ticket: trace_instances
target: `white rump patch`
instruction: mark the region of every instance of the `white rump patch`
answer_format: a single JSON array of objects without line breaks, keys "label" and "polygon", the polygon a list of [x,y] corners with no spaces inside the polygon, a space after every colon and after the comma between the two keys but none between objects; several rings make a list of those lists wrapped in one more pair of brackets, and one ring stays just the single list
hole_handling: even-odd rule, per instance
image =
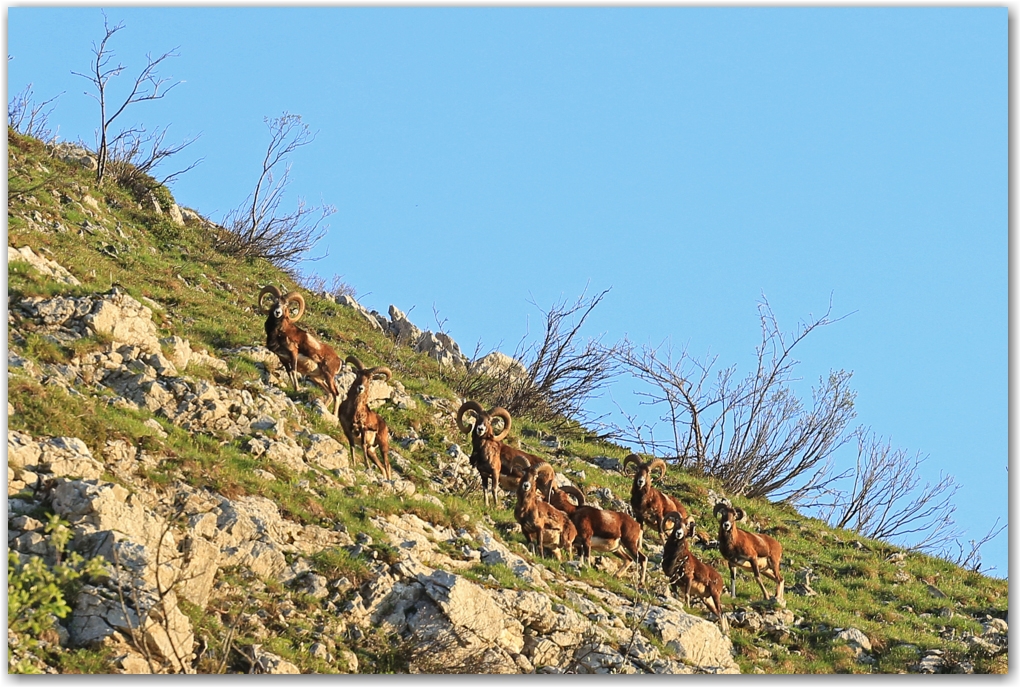
[{"label": "white rump patch", "polygon": [[595,536],[591,537],[591,549],[598,551],[612,552],[618,549],[620,545],[620,540],[617,538],[606,538]]}]

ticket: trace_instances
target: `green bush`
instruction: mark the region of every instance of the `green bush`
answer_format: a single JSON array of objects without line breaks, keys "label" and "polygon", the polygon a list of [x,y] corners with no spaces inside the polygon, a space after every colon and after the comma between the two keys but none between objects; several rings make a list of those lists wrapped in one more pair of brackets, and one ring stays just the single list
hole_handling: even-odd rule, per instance
[{"label": "green bush", "polygon": [[[40,635],[53,628],[57,619],[63,619],[72,611],[66,600],[71,597],[84,577],[103,575],[104,558],[96,557],[86,561],[78,553],[72,553],[63,560],[63,554],[70,537],[70,529],[55,514],[51,514],[45,529],[56,556],[55,565],[47,566],[42,557],[33,556],[23,563],[17,552],[8,550],[8,630],[19,636],[20,646],[29,651],[38,650]],[[17,660],[11,652],[9,660],[9,671],[13,673],[39,672],[28,660]]]}]

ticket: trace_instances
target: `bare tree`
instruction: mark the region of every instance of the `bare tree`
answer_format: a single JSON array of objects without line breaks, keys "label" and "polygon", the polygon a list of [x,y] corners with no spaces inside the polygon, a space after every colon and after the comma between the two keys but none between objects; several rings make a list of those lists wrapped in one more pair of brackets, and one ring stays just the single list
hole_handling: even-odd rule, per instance
[{"label": "bare tree", "polygon": [[956,509],[951,500],[959,488],[952,475],[941,475],[938,482],[923,482],[918,469],[927,458],[918,452],[912,456],[902,449],[893,449],[891,443],[861,428],[857,433],[858,448],[855,468],[849,472],[852,484],[849,490],[833,490],[834,499],[822,507],[828,511],[826,518],[831,526],[850,529],[865,537],[887,540],[906,537],[913,540],[912,549],[935,551],[958,538],[952,517]]},{"label": "bare tree", "polygon": [[671,346],[637,348],[629,344],[621,348],[617,359],[651,389],[638,392],[642,404],[660,409],[670,437],[657,442],[648,424],[638,425],[630,418],[630,427],[617,427],[619,436],[636,440],[656,453],[673,455],[680,466],[719,479],[729,492],[752,497],[768,496],[795,502],[823,488],[830,479],[831,454],[851,438],[844,431],[855,416],[855,393],[849,388],[850,372],[833,371],[812,390],[812,406],[808,409],[790,387],[798,361],[792,357],[795,347],[815,330],[843,319],[830,317],[831,307],[820,317],[801,324],[791,335],[784,334],[764,296],[759,306],[762,339],[756,350],[756,370],[738,381],[735,365],[715,372],[717,357],[697,359],[684,348],[675,354]]},{"label": "bare tree", "polygon": [[33,95],[33,84],[30,83],[20,92],[11,98],[8,104],[8,125],[20,134],[30,136],[49,143],[54,137],[48,126],[48,119],[53,109],[53,104],[63,93],[40,103],[35,103]]},{"label": "bare tree", "polygon": [[572,305],[564,299],[543,312],[545,320],[544,336],[540,342],[528,343],[528,336],[524,335],[512,358],[524,362],[524,367],[510,366],[496,372],[482,373],[472,367],[454,384],[461,395],[505,408],[513,415],[524,415],[534,420],[551,423],[555,429],[565,429],[571,421],[590,422],[584,408],[587,401],[597,395],[620,371],[616,359],[619,345],[603,346],[600,337],[581,340],[580,330],[591,313],[608,293],[609,288],[592,297],[587,297],[587,288]]},{"label": "bare tree", "polygon": [[[242,257],[261,257],[281,267],[291,267],[324,236],[328,225],[323,224],[324,220],[336,211],[333,206],[308,207],[302,199],[298,199],[297,209],[288,214],[280,214],[280,207],[289,182],[290,163],[286,160],[294,151],[312,142],[314,136],[298,115],[285,112],[281,117],[263,119],[270,130],[271,138],[262,163],[262,170],[254,189],[243,204],[228,214],[224,222],[227,232],[221,237],[220,246],[223,251]],[[277,179],[273,172],[282,166],[283,170]]]},{"label": "bare tree", "polygon": [[173,50],[153,59],[150,53],[146,55],[147,64],[135,79],[128,95],[118,107],[108,107],[107,96],[108,84],[112,78],[120,75],[125,69],[125,65],[110,66],[113,56],[108,45],[112,37],[124,27],[123,22],[111,27],[104,11],[104,36],[98,44],[93,43],[93,59],[88,73],[71,72],[88,80],[95,89],[94,93],[85,93],[97,101],[100,107],[100,126],[97,132],[97,163],[96,179],[99,184],[105,177],[110,156],[110,146],[126,136],[138,135],[138,128],[117,134],[111,142],[108,133],[110,125],[132,104],[161,99],[181,82],[169,83],[170,79],[159,77],[156,70],[165,59],[178,56]]}]

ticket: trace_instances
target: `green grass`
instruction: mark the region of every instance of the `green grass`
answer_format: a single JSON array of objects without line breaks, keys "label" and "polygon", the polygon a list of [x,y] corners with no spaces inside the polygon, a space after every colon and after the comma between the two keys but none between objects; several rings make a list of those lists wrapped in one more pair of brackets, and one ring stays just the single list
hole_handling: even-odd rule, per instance
[{"label": "green grass", "polygon": [[56,652],[53,658],[60,672],[66,674],[100,674],[116,672],[113,668],[112,662],[114,657],[109,649],[99,648],[101,649],[62,649]]}]

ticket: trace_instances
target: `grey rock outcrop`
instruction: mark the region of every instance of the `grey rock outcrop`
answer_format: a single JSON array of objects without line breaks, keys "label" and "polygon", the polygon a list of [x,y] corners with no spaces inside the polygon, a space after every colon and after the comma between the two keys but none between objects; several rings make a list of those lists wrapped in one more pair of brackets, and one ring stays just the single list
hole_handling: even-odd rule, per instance
[{"label": "grey rock outcrop", "polygon": [[649,629],[653,635],[667,646],[675,650],[679,658],[709,672],[728,673],[739,673],[739,668],[733,660],[733,648],[730,640],[723,635],[717,626],[683,612],[662,607],[651,607],[642,621],[642,625]]},{"label": "grey rock outcrop", "polygon": [[100,295],[74,298],[60,296],[52,298],[29,297],[21,300],[17,305],[20,311],[44,331],[51,332],[64,339],[71,340],[94,334],[108,337],[115,342],[137,346],[149,353],[161,354],[157,328],[152,320],[152,312],[150,308],[140,303],[118,287],[114,287],[111,291]]},{"label": "grey rock outcrop", "polygon": [[253,646],[254,662],[252,672],[258,674],[301,674],[300,669],[292,663],[275,654],[262,650],[260,645]]},{"label": "grey rock outcrop", "polygon": [[51,149],[53,156],[66,162],[79,165],[89,171],[95,171],[98,167],[98,161],[94,154],[93,154],[85,148],[68,142],[64,142],[56,145]]},{"label": "grey rock outcrop", "polygon": [[353,309],[371,326],[378,331],[385,331],[386,326],[380,322],[380,317],[370,312],[355,299],[348,295],[344,294],[337,297],[337,303]]},{"label": "grey rock outcrop", "polygon": [[414,346],[415,351],[429,356],[438,362],[441,367],[452,368],[465,368],[468,359],[463,355],[458,344],[448,335],[442,332],[425,331],[419,336]]},{"label": "grey rock outcrop", "polygon": [[408,319],[406,314],[394,305],[389,305],[389,319],[376,311],[370,311],[349,295],[342,295],[337,298],[337,303],[353,309],[372,327],[393,337],[396,342],[409,347],[432,358],[444,367],[464,368],[468,362],[457,343],[450,336],[443,332],[434,332],[420,329]]},{"label": "grey rock outcrop", "polygon": [[496,377],[503,375],[516,379],[527,378],[527,369],[521,362],[498,351],[494,351],[470,364],[468,368],[472,373]]},{"label": "grey rock outcrop", "polygon": [[95,479],[101,476],[104,470],[103,464],[95,459],[83,441],[72,437],[55,437],[37,441],[30,436],[20,432],[8,431],[8,467],[14,470],[21,484],[9,483],[9,493],[17,493],[18,487],[34,486],[38,478],[72,477]]}]

